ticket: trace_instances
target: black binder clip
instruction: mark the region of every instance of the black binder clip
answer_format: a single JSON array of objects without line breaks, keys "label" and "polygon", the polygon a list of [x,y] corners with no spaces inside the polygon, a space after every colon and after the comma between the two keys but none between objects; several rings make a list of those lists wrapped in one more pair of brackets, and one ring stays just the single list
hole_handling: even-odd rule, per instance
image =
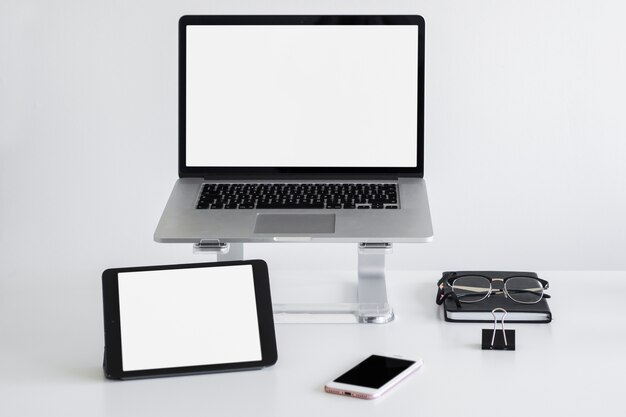
[{"label": "black binder clip", "polygon": [[[494,318],[494,327],[492,332],[490,329],[482,329],[482,350],[515,350],[515,330],[505,330],[504,325],[504,319],[508,312],[502,308],[497,308],[491,311]],[[499,311],[504,313],[501,319],[501,330],[496,329],[498,320],[496,314]]]}]

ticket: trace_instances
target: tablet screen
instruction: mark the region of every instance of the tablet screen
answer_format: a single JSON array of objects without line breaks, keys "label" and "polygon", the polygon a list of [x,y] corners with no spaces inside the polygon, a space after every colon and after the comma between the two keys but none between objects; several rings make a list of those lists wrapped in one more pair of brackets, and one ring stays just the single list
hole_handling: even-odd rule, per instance
[{"label": "tablet screen", "polygon": [[232,265],[220,267],[215,267],[124,272],[118,273],[119,301],[119,318],[123,372],[130,371],[230,363],[260,361],[262,356],[255,292],[253,269],[251,265]]}]

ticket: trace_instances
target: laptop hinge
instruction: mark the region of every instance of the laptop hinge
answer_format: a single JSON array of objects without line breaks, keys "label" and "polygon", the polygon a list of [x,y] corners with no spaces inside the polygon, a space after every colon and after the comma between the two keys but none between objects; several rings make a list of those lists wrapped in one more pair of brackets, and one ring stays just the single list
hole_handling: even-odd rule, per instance
[{"label": "laptop hinge", "polygon": [[[208,181],[222,180],[235,181],[263,181],[270,182],[274,181],[278,182],[283,181],[326,181],[330,180],[337,181],[344,181],[348,182],[374,180],[389,180],[391,181],[399,179],[400,175],[392,173],[360,174],[335,174],[331,173],[305,174],[265,174],[261,173],[252,175],[248,174],[244,174],[230,173],[231,174],[209,175],[202,175],[203,180]],[[407,177],[411,175],[401,175]]]}]

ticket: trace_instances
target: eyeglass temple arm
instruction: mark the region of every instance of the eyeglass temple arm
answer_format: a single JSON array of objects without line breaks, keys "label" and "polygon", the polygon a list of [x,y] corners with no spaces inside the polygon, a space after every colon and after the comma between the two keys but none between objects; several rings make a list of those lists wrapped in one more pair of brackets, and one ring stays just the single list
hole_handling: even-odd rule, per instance
[{"label": "eyeglass temple arm", "polygon": [[[506,291],[509,293],[537,293],[537,291],[533,289],[516,289],[512,290],[510,289]],[[542,294],[542,298],[550,298],[552,297],[548,294],[544,293]]]}]

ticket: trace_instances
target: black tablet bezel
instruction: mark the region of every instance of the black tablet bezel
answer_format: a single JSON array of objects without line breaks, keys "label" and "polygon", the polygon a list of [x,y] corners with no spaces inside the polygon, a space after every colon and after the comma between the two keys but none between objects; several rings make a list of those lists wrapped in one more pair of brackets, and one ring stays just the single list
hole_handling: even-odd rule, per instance
[{"label": "black tablet bezel", "polygon": [[[261,260],[238,261],[203,263],[150,266],[106,269],[102,275],[104,327],[105,333],[105,344],[104,366],[105,377],[113,379],[130,379],[206,373],[257,369],[273,365],[277,360],[277,354],[272,305],[267,264]],[[262,359],[258,361],[217,364],[130,371],[123,371],[122,364],[122,353],[120,323],[118,274],[128,272],[224,267],[237,265],[251,265],[253,270],[253,276]]]},{"label": "black tablet bezel", "polygon": [[[308,178],[371,178],[424,177],[424,93],[425,23],[423,17],[416,15],[262,15],[258,16],[242,15],[190,15],[179,18],[179,154],[178,159],[179,177],[202,177],[208,179],[218,179],[226,177],[233,179],[239,179]],[[416,26],[418,30],[418,71],[417,78],[418,90],[417,139],[417,162],[415,167],[349,167],[344,168],[332,167],[206,167],[186,166],[186,28],[193,25],[409,25]]]}]

